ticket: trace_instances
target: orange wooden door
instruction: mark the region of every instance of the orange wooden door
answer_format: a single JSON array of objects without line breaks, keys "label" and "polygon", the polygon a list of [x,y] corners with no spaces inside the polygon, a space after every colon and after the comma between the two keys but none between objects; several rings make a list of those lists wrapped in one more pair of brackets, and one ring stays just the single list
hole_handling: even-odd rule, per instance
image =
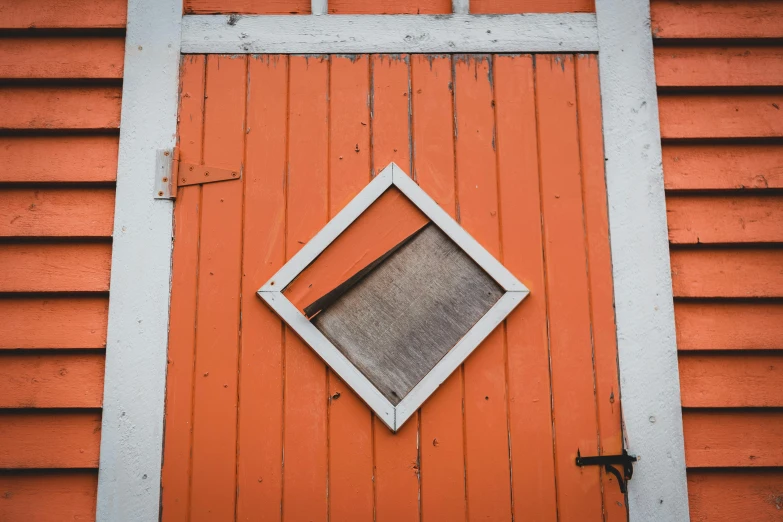
[{"label": "orange wooden door", "polygon": [[[597,65],[595,55],[187,56],[183,61],[179,136],[182,161],[243,170],[242,180],[179,188],[176,211],[163,472],[162,520],[411,521],[505,520],[568,521],[625,520],[625,501],[614,478],[595,467],[577,468],[574,456],[621,452],[622,444]],[[391,160],[413,175],[414,180],[529,288],[532,294],[483,343],[396,434],[392,433],[256,295],[256,291]]]}]

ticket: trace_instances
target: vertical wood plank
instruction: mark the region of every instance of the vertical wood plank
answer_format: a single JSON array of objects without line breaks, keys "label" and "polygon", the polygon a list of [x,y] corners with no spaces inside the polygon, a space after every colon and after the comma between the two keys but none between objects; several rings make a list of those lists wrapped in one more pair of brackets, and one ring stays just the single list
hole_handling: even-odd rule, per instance
[{"label": "vertical wood plank", "polygon": [[[466,471],[468,519],[484,518],[499,521],[511,519],[511,500],[506,397],[505,336],[502,324],[489,335],[464,363],[464,394]],[[501,249],[498,223],[498,193],[495,150],[495,131],[491,60],[489,56],[466,55],[455,57],[454,70],[456,163],[458,199],[460,203],[460,221],[463,227],[495,257],[500,259]]]},{"label": "vertical wood plank", "polygon": [[248,68],[247,146],[243,185],[245,190],[242,275],[242,321],[237,448],[237,520],[273,521],[281,519],[283,449],[282,444],[283,403],[282,322],[257,296],[257,289],[283,265],[285,254],[285,191],[287,128],[288,58],[284,56],[249,56]]},{"label": "vertical wood plank", "polygon": [[[454,171],[452,73],[450,56],[411,56],[411,85],[413,100],[412,122],[414,178],[427,193],[453,217],[457,215]],[[462,367],[449,377],[421,407],[421,508],[423,521],[464,520],[466,516],[464,446],[462,404]]]},{"label": "vertical wood plank", "polygon": [[[595,375],[595,386],[601,454],[620,454],[623,448],[619,382],[617,360],[617,349],[613,297],[613,281],[608,223],[608,213],[605,181],[599,80],[598,75],[598,60],[596,55],[581,55],[576,58],[576,76],[584,214],[587,249]],[[605,516],[608,521],[627,521],[627,510],[624,496],[620,491],[614,476],[601,470]]]},{"label": "vertical wood plank", "polygon": [[583,215],[574,69],[574,57],[569,55],[542,55],[537,57],[536,82],[545,249],[554,414],[556,421],[556,461],[559,516],[562,521],[602,519],[601,489],[598,468],[579,468],[574,465],[577,450],[592,454],[598,450],[591,335],[588,280],[586,271],[585,234]]},{"label": "vertical wood plank", "polygon": [[[374,417],[375,510],[376,522],[411,522],[419,520],[419,456],[418,441],[419,429],[417,416],[409,420],[395,435],[379,420]],[[392,161],[411,173],[410,139],[410,123],[409,56],[374,55],[371,59],[372,85],[372,170],[375,175]]]},{"label": "vertical wood plank", "polygon": [[[179,188],[174,209],[174,237],[171,291],[164,450],[162,478],[161,518],[163,522],[184,520],[188,519],[190,504],[191,443],[193,396],[195,329],[197,299],[198,253],[201,186],[187,186]],[[205,56],[183,56],[182,66],[179,117],[179,147],[181,160],[201,164],[204,106]]]},{"label": "vertical wood plank", "polygon": [[501,56],[494,57],[495,99],[496,105],[498,174],[501,235],[503,248],[502,261],[530,290],[528,297],[506,320],[508,375],[509,438],[511,447],[512,489],[513,511],[516,520],[556,521],[557,516],[551,404],[550,397],[550,376],[543,252],[534,81],[534,58],[530,56]]},{"label": "vertical wood plank", "polygon": [[[369,55],[355,56],[333,56],[331,60],[329,94],[330,107],[329,128],[329,195],[329,219],[333,217],[370,182],[370,86]],[[329,503],[331,520],[373,520],[372,413],[360,398],[329,369]]]},{"label": "vertical wood plank", "polygon": [[[327,520],[327,404],[326,367],[314,352],[302,342],[289,327],[285,329],[284,377],[284,439],[283,519],[294,521],[305,520],[317,522]],[[326,224],[328,216],[328,58],[319,57],[291,56],[290,61],[288,174],[286,252],[286,260],[290,258]]]},{"label": "vertical wood plank", "polygon": [[[238,353],[240,306],[239,296],[241,277],[243,187],[241,182],[225,182],[203,185],[202,190],[202,213],[199,252],[199,268],[194,399],[191,520],[231,520],[235,514],[237,393]],[[212,55],[207,58],[204,145],[204,164],[235,168],[242,163],[245,137],[246,58]]]}]

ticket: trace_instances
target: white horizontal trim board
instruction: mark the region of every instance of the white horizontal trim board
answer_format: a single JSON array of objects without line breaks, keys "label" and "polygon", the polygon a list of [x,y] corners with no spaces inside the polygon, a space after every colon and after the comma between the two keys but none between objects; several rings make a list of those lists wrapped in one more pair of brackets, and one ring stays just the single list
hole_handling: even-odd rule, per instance
[{"label": "white horizontal trim board", "polygon": [[594,52],[598,50],[598,36],[595,14],[519,14],[515,15],[335,15],[318,16],[258,15],[239,16],[211,15],[189,15],[183,17],[181,47],[182,53],[210,53],[233,54],[254,53],[309,54],[350,53],[423,53]]}]

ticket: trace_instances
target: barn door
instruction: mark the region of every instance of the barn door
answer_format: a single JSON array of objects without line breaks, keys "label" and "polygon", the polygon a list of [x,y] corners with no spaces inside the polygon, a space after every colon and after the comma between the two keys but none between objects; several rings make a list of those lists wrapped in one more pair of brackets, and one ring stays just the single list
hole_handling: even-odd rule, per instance
[{"label": "barn door", "polygon": [[[620,454],[622,442],[596,55],[189,56],[183,58],[179,137],[181,161],[241,171],[241,179],[178,188],[176,210],[162,493],[162,520],[456,521],[461,520],[624,520],[626,504],[615,478],[596,467],[576,467],[575,455]],[[416,184],[531,291],[528,296],[395,432],[255,293],[392,161],[412,177]]]}]

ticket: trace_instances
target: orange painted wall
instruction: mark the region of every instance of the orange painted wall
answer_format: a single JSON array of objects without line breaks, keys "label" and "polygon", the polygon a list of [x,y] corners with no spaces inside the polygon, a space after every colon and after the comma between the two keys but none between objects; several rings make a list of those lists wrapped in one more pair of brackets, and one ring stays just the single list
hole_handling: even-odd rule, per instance
[{"label": "orange painted wall", "polygon": [[54,1],[0,0],[0,501],[0,520],[53,521],[94,519],[96,497],[108,301],[108,293],[123,63],[126,0],[62,0]]},{"label": "orange painted wall", "polygon": [[783,357],[783,191],[783,34],[783,0],[730,1],[726,0],[652,0],[652,16],[671,254],[691,513],[693,521],[780,520],[783,494]]},{"label": "orange painted wall", "polygon": [[[578,448],[587,454],[621,451],[620,414],[596,55],[448,56],[188,56],[183,60],[179,138],[182,161],[244,168],[243,180],[180,188],[176,205],[162,505],[162,520],[328,520],[434,521],[475,519],[596,520],[625,520],[625,502],[614,479],[593,468],[579,469],[574,462]],[[468,359],[397,434],[393,434],[256,295],[256,291],[392,159],[408,171],[425,190],[531,289],[531,295]]]}]

